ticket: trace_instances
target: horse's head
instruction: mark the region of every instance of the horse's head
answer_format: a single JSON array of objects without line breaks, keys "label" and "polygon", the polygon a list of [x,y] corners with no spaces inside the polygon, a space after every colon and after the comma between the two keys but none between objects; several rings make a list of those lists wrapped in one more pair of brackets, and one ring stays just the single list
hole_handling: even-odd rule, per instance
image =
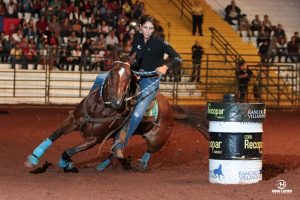
[{"label": "horse's head", "polygon": [[119,61],[115,61],[113,64],[112,69],[109,71],[108,76],[106,80],[105,88],[104,88],[106,92],[104,93],[105,97],[105,101],[109,101],[111,103],[109,103],[113,108],[117,110],[120,109],[124,102],[124,100],[129,94],[131,78],[131,73],[130,64],[126,62]]}]

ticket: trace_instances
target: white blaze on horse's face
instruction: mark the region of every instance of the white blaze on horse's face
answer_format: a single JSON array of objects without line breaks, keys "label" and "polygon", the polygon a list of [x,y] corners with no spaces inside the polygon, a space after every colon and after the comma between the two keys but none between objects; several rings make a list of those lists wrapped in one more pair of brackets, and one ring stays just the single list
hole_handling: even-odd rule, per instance
[{"label": "white blaze on horse's face", "polygon": [[124,76],[122,75],[126,72],[125,71],[124,67],[120,67],[122,68],[119,70],[119,75],[122,76]]}]

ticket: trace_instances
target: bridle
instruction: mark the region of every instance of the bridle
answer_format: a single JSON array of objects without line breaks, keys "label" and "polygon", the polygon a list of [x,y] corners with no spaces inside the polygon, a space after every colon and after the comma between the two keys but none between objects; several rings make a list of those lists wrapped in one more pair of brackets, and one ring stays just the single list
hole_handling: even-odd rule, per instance
[{"label": "bridle", "polygon": [[[129,84],[126,90],[126,92],[123,97],[124,98],[122,98],[125,103],[126,103],[133,98],[129,97],[128,98],[130,91],[130,84]],[[110,105],[112,104],[111,101],[105,101],[103,97],[103,88],[105,84],[103,83],[100,89],[100,96],[102,97],[103,101],[104,104],[106,105]],[[114,60],[113,65],[117,63],[124,64],[122,65],[127,65],[130,69],[130,64],[127,62],[117,61],[115,61]],[[130,74],[127,78],[128,79],[126,80],[131,79],[131,75]],[[107,81],[107,78],[106,79]]]}]

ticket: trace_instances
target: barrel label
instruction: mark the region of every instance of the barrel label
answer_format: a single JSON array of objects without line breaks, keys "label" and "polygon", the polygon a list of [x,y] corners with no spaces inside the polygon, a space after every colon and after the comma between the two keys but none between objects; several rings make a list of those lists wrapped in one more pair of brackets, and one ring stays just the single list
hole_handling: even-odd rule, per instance
[{"label": "barrel label", "polygon": [[232,121],[239,122],[261,122],[265,119],[266,115],[266,111],[265,104],[255,103],[257,104],[236,103],[225,103],[223,102],[219,103],[211,102],[207,104],[207,119],[210,121],[221,121],[234,122]]},{"label": "barrel label", "polygon": [[263,146],[262,137],[262,132],[250,133],[226,133],[214,132],[210,132],[209,151],[209,157],[212,159],[252,159],[256,159],[261,158]]}]

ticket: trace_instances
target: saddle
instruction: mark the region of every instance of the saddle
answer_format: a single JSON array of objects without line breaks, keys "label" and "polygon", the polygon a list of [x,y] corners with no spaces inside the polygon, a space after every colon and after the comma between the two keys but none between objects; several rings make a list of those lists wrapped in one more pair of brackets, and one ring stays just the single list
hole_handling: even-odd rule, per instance
[{"label": "saddle", "polygon": [[159,108],[157,99],[155,97],[151,103],[148,108],[144,115],[142,121],[140,122],[155,123],[157,121],[159,112]]}]

